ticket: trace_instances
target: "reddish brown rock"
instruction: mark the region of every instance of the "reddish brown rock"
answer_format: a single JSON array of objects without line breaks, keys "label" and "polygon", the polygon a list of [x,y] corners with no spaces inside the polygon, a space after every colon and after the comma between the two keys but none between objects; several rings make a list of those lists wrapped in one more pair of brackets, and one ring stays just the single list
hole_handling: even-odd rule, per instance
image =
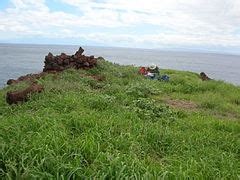
[{"label": "reddish brown rock", "polygon": [[53,73],[60,72],[64,70],[69,68],[82,69],[89,69],[95,67],[97,64],[97,59],[93,56],[87,56],[83,55],[84,50],[81,46],[78,51],[74,54],[76,55],[71,55],[71,56],[64,53],[60,53],[62,54],[58,56],[54,56],[50,51],[46,57],[45,58],[43,72],[42,72],[38,74],[30,74],[23,76],[22,76],[15,80],[10,78],[7,82],[8,85],[15,84],[24,81],[29,81],[33,82],[36,78],[37,79],[41,78],[49,73]]},{"label": "reddish brown rock", "polygon": [[63,60],[67,59],[68,57],[65,53],[61,53],[60,58]]},{"label": "reddish brown rock", "polygon": [[32,84],[32,85],[25,89],[21,91],[7,92],[6,99],[7,103],[11,105],[12,104],[17,104],[22,102],[26,102],[29,98],[29,95],[33,93],[39,93],[43,91],[44,89],[42,85],[39,85],[35,83]]},{"label": "reddish brown rock", "polygon": [[82,55],[84,51],[84,50],[81,46],[79,49],[75,54],[76,55],[77,54]]},{"label": "reddish brown rock", "polygon": [[50,51],[47,56],[47,59],[52,60],[54,57],[52,53]]},{"label": "reddish brown rock", "polygon": [[200,77],[202,81],[207,81],[212,79],[210,78],[203,72],[201,72],[200,75]]},{"label": "reddish brown rock", "polygon": [[64,53],[60,53],[62,54],[59,56],[53,56],[50,52],[45,58],[45,63],[43,71],[46,72],[51,71],[49,70],[62,71],[69,68],[82,69],[88,69],[92,68],[97,65],[97,59],[92,56],[87,56],[83,55],[84,50],[81,46],[78,51],[73,55],[71,55],[71,56]]},{"label": "reddish brown rock", "polygon": [[53,74],[57,73],[57,71],[49,71],[46,73],[47,72],[43,72],[36,74],[28,74],[24,76],[20,76],[19,78],[15,80],[13,79],[9,79],[7,82],[8,85],[20,83],[20,82],[25,81],[33,82],[37,79],[39,79],[45,76],[50,73]]}]

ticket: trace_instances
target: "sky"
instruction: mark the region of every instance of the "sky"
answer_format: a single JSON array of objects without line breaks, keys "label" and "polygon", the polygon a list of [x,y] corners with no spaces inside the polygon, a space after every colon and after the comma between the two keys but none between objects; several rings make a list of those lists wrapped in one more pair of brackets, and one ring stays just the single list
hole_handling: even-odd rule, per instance
[{"label": "sky", "polygon": [[86,45],[97,46],[113,46],[122,47],[145,48],[169,49],[201,51],[215,51],[219,52],[240,54],[240,0],[0,0],[0,43],[62,44]]}]

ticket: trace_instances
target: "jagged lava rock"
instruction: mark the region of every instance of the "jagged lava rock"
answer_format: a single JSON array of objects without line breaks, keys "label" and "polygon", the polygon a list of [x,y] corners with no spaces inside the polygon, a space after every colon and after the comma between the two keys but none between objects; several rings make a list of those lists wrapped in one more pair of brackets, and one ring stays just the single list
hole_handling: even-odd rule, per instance
[{"label": "jagged lava rock", "polygon": [[28,100],[29,96],[29,94],[35,93],[39,93],[43,91],[44,89],[45,88],[41,85],[39,85],[35,83],[32,84],[32,85],[25,89],[24,90],[11,92],[7,92],[6,99],[7,103],[11,105],[13,104],[17,104],[22,102],[26,102]]},{"label": "jagged lava rock", "polygon": [[62,71],[69,68],[82,69],[89,69],[97,65],[97,59],[93,56],[87,56],[83,55],[84,50],[81,46],[78,51],[73,55],[71,55],[71,56],[64,53],[61,53],[61,55],[53,56],[52,53],[49,53],[45,58],[44,64],[45,63],[43,71],[45,72],[52,71]]}]

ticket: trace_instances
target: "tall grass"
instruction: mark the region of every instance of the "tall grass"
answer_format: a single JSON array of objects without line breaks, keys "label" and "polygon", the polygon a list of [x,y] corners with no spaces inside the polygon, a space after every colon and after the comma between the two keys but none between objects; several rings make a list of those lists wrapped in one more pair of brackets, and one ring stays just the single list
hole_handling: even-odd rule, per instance
[{"label": "tall grass", "polygon": [[[240,112],[239,101],[239,87],[215,81],[205,82],[200,81],[195,73],[164,70],[160,73],[170,74],[171,82],[164,82],[148,80],[137,74],[137,68],[130,66],[121,66],[102,61],[97,68],[87,71],[68,70],[56,77],[50,75],[38,81],[45,86],[45,92],[40,94],[32,95],[30,101],[20,105],[8,106],[3,98],[7,90],[23,88],[26,84],[8,87],[0,91],[0,178],[5,179],[82,179],[86,178],[109,179],[121,179],[125,178],[138,179],[153,179],[162,178],[173,179],[177,178],[184,179],[239,179],[239,155],[240,139],[239,134],[240,130],[239,119]],[[161,98],[183,99],[194,102],[199,105],[197,111],[182,110],[171,108],[163,101],[157,101]],[[100,82],[83,75],[96,74],[106,76],[106,81]],[[234,116],[227,116],[223,119],[216,115],[231,112]]]}]

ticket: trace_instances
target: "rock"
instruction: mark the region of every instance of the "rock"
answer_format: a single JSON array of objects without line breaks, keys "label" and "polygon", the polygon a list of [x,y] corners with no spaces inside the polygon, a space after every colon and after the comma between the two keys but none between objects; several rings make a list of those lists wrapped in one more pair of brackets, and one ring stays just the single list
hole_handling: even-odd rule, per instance
[{"label": "rock", "polygon": [[66,59],[63,61],[63,65],[68,65],[70,63],[70,59]]},{"label": "rock", "polygon": [[25,89],[21,91],[7,92],[6,99],[7,103],[11,105],[13,104],[17,104],[22,102],[26,102],[29,98],[29,94],[35,93],[39,93],[43,91],[44,89],[45,88],[41,85],[39,85],[35,83],[32,84],[32,85]]},{"label": "rock", "polygon": [[47,73],[43,72],[36,74],[28,74],[24,76],[20,76],[19,78],[15,80],[13,79],[9,79],[7,82],[8,85],[20,83],[20,82],[25,81],[33,82],[37,79],[39,79],[45,76],[49,73],[57,73],[54,71],[50,71]]},{"label": "rock", "polygon": [[64,70],[69,68],[82,69],[87,69],[95,67],[97,64],[97,59],[93,55],[91,56],[86,56],[82,54],[84,51],[84,50],[81,46],[78,51],[73,55],[70,56],[64,53],[60,53],[62,54],[58,56],[54,56],[50,51],[46,57],[45,58],[43,72],[38,74],[27,74],[29,75],[19,77],[17,80],[11,79],[8,80],[7,83],[9,85],[18,83],[24,81],[29,81],[33,82],[35,78],[36,79],[40,78],[53,71],[56,72],[60,72]]},{"label": "rock", "polygon": [[84,50],[81,46],[78,51],[79,54],[83,54]]},{"label": "rock", "polygon": [[63,60],[67,59],[68,57],[65,53],[61,53],[60,58]]},{"label": "rock", "polygon": [[49,58],[47,59],[52,59],[53,57],[53,55],[50,51],[47,56]]},{"label": "rock", "polygon": [[13,79],[9,79],[7,82],[7,85],[16,84],[17,82],[17,81]]},{"label": "rock", "polygon": [[203,72],[201,72],[200,75],[200,77],[202,81],[207,81],[212,79],[210,78]]},{"label": "rock", "polygon": [[50,62],[54,60],[54,58],[53,54],[49,52],[47,56],[45,56],[45,62]]},{"label": "rock", "polygon": [[[51,70],[62,71],[69,68],[82,69],[88,69],[93,67],[97,65],[97,59],[93,56],[87,56],[83,55],[84,50],[81,46],[78,51],[73,55],[70,55],[70,56],[62,52],[60,56],[52,56],[52,54],[49,54],[46,56],[45,63],[43,71],[46,72],[50,71]],[[50,59],[52,60],[49,60]]]}]

